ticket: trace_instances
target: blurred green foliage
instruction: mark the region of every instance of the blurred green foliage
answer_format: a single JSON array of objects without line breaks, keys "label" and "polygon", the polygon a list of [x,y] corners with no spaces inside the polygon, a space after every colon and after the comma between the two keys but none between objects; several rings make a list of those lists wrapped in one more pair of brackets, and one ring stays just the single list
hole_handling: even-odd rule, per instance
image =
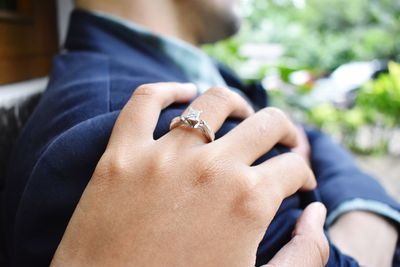
[{"label": "blurred green foliage", "polygon": [[[355,103],[353,107],[348,109],[338,107],[330,103],[322,103],[304,110],[305,120],[306,121],[337,136],[339,135],[342,141],[356,152],[369,154],[374,153],[383,153],[387,152],[389,142],[393,134],[393,129],[400,127],[400,64],[391,61],[388,66],[388,73],[382,74],[375,80],[370,81],[360,88],[357,92]],[[358,143],[359,133],[362,128],[368,131],[372,139],[368,147],[361,147]]]},{"label": "blurred green foliage", "polygon": [[232,38],[213,46],[207,46],[206,50],[213,56],[235,68],[246,59],[240,56],[238,52],[240,47],[246,43],[278,43],[284,46],[285,52],[279,64],[296,68],[315,69],[331,71],[340,65],[350,61],[380,59],[400,61],[400,1],[386,0],[332,0],[328,1],[318,0],[244,0],[242,9],[244,18],[242,30],[239,34]]},{"label": "blurred green foliage", "polygon": [[307,112],[308,120],[317,126],[321,128],[333,123],[343,127],[355,130],[364,125],[369,124],[379,124],[385,127],[395,127],[400,126],[400,64],[393,62],[389,62],[389,73],[381,74],[378,78],[367,83],[357,91],[356,101],[353,107],[349,109],[345,108],[341,109],[330,103],[324,103],[311,107]]},{"label": "blurred green foliage", "polygon": [[[298,120],[312,124],[332,134],[354,150],[362,153],[387,152],[388,144],[394,130],[400,126],[400,65],[394,62],[400,62],[400,1],[386,0],[244,0],[242,10],[244,18],[240,34],[214,45],[208,45],[204,47],[207,53],[223,62],[238,72],[245,79],[261,79],[276,73],[282,82],[281,86],[292,88],[288,93],[287,88],[269,88],[269,93],[275,105],[280,107],[292,114]],[[341,65],[353,61],[369,61],[375,59],[390,62],[388,67],[389,71],[364,85],[357,91],[354,104],[350,107],[341,106],[328,102],[311,102],[308,93],[312,91],[313,84],[296,85],[290,84],[289,78],[292,73],[299,70],[306,70],[311,76],[316,78],[329,73]],[[254,75],[249,77],[241,70],[252,60],[241,53],[241,49],[247,44],[264,44],[271,43],[282,45],[284,52],[275,63],[266,63],[258,67]],[[371,139],[368,146],[360,146],[360,136]]]},{"label": "blurred green foliage", "polygon": [[[385,120],[386,125],[394,127],[400,125],[400,64],[390,62],[388,66],[389,71],[388,74],[382,74],[377,79],[366,84],[358,93],[357,106],[362,107],[366,110],[373,110],[375,114]],[[375,121],[380,118],[373,117],[371,119]]]}]

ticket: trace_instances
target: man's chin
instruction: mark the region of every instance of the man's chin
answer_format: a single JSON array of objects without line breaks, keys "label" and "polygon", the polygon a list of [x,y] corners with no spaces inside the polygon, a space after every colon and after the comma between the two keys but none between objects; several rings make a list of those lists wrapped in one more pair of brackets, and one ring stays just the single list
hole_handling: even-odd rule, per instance
[{"label": "man's chin", "polygon": [[241,19],[239,18],[234,18],[236,19],[231,19],[228,24],[227,22],[223,23],[224,27],[214,27],[214,31],[213,29],[212,31],[213,27],[209,25],[206,27],[206,31],[204,35],[201,39],[201,44],[210,44],[218,42],[233,36],[239,32],[241,25]]}]

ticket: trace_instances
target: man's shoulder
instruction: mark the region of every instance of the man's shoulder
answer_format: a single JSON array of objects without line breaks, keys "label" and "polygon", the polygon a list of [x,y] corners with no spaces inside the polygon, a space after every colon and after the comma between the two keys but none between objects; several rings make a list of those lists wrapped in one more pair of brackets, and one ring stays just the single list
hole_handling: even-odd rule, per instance
[{"label": "man's shoulder", "polygon": [[[84,91],[88,94],[98,95],[102,93],[110,90],[112,80],[133,80],[132,74],[127,74],[129,67],[119,63],[114,60],[107,55],[93,52],[77,51],[79,52],[70,52],[61,54],[55,57],[49,83],[44,95],[44,100],[48,95],[51,99],[55,95],[62,95],[67,96],[72,93],[79,91]],[[87,98],[81,97],[81,101],[90,100]],[[108,93],[103,97],[109,97],[111,95]],[[142,74],[136,73],[138,77]]]},{"label": "man's shoulder", "polygon": [[[89,101],[88,105],[96,105],[100,102],[108,101],[107,106],[110,112],[121,109],[135,89],[142,84],[156,82],[165,82],[169,81],[180,82],[184,82],[181,77],[177,77],[174,73],[169,71],[168,67],[154,64],[150,61],[126,58],[126,59],[115,58],[101,53],[77,51],[61,54],[55,58],[49,84],[44,96],[45,100],[47,95],[51,98],[71,95],[78,92],[84,93],[76,103],[79,101]],[[103,107],[106,104],[102,103]]]},{"label": "man's shoulder", "polygon": [[[35,162],[54,140],[63,135],[74,134],[73,128],[81,123],[84,127],[91,124],[85,124],[86,121],[93,121],[94,118],[120,110],[128,100],[136,87],[144,83],[162,80],[159,76],[150,74],[145,67],[141,70],[132,68],[126,64],[122,63],[103,54],[88,52],[69,52],[60,55],[55,58],[48,86],[21,133],[14,150],[17,158],[25,159],[29,155],[29,162]],[[97,138],[96,134],[88,130],[87,133],[92,135],[92,138]],[[70,142],[69,146],[76,146]],[[104,122],[100,119],[99,123]]]},{"label": "man's shoulder", "polygon": [[[80,124],[88,126],[84,122],[93,120],[94,118],[121,110],[135,89],[140,85],[145,83],[165,81],[180,81],[172,76],[154,71],[145,66],[141,70],[136,62],[132,63],[119,61],[102,54],[87,52],[74,52],[59,55],[55,58],[49,84],[38,105],[22,131],[17,147],[25,147],[21,154],[30,153],[35,161],[59,135],[71,134],[75,132],[69,130]],[[88,130],[87,133],[96,138],[96,134]],[[100,119],[98,123],[105,122]]]}]

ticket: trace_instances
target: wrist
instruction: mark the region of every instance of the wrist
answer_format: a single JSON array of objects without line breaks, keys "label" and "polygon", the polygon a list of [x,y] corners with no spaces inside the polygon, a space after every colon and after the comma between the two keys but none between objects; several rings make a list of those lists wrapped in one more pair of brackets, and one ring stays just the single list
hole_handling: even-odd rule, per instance
[{"label": "wrist", "polygon": [[342,252],[355,258],[361,265],[374,266],[391,266],[392,261],[396,246],[398,235],[397,231],[393,224],[388,220],[378,215],[369,212],[359,211],[353,211],[344,214],[332,225],[329,231],[330,236],[333,242]]}]

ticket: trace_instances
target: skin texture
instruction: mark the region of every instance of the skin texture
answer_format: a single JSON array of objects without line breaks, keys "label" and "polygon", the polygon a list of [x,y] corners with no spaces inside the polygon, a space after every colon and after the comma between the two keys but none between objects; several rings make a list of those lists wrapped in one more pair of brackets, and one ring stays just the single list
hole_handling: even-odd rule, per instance
[{"label": "skin texture", "polygon": [[236,33],[239,29],[241,20],[238,12],[239,8],[239,0],[176,0],[177,5],[176,5],[179,10],[178,14],[180,15],[185,14],[180,19],[180,21],[185,21],[189,16],[191,19],[191,24],[196,26],[191,32],[196,32],[198,44],[213,43],[226,38]]},{"label": "skin texture", "polygon": [[[254,266],[257,247],[283,199],[299,190],[309,190],[315,188],[316,182],[311,170],[302,157],[294,153],[286,153],[255,166],[250,166],[259,156],[279,142],[293,148],[297,143],[296,128],[280,110],[267,108],[255,113],[239,95],[225,88],[212,88],[190,104],[193,108],[203,110],[202,117],[217,131],[228,115],[246,118],[240,125],[223,137],[209,144],[199,130],[180,127],[176,128],[157,140],[153,140],[153,133],[161,109],[175,102],[184,102],[195,96],[196,88],[189,84],[161,83],[140,86],[123,109],[118,118],[106,149],[76,208],[52,262],[52,266],[227,266]],[[293,266],[294,261],[298,267],[323,267],[328,259],[329,248],[322,229],[326,212],[322,204],[315,203],[306,208],[296,226],[292,241],[285,246],[267,266],[280,267]],[[267,131],[271,138],[260,138]],[[249,125],[253,125],[254,131],[247,131]],[[214,112],[218,104],[218,112]]]},{"label": "skin texture", "polygon": [[[208,43],[223,39],[235,33],[239,26],[240,20],[235,12],[235,6],[239,0],[121,0],[116,1],[102,0],[76,0],[77,6],[84,9],[103,11],[123,18],[138,23],[156,33],[181,39],[197,46],[203,43]],[[361,256],[359,252],[362,246],[365,255],[369,257],[379,258],[383,255],[390,260],[393,256],[394,244],[393,240],[397,240],[398,235],[393,226],[387,223],[385,218],[377,216],[373,219],[369,216],[362,216],[357,216],[357,220],[353,217],[348,218],[348,216],[339,218],[333,227],[334,229],[333,242],[341,249],[361,262],[365,262],[365,256]],[[362,227],[358,229],[357,241],[346,243],[348,235],[344,234],[354,227],[354,221],[361,222],[365,225],[370,225],[376,227],[377,232],[383,233],[381,237],[385,239],[382,243],[383,252],[370,246],[362,245],[370,243],[371,230],[367,227]],[[309,144],[304,134],[300,130],[299,135],[304,139],[299,139],[301,144],[294,150],[301,155],[308,161],[307,152],[309,155]]]},{"label": "skin texture", "polygon": [[[340,216],[330,228],[329,233],[331,240],[341,251],[357,260],[362,266],[375,267],[391,267],[398,237],[398,232],[393,224],[388,220],[378,215],[369,212],[359,211],[352,211]],[[310,157],[311,153],[308,141],[303,129],[298,126],[298,144],[291,150],[301,155],[310,165]]]},{"label": "skin texture", "polygon": [[[341,216],[339,220],[330,228],[329,232],[331,239],[345,254],[350,255],[358,261],[362,266],[375,267],[391,267],[393,258],[389,255],[394,255],[398,234],[396,228],[388,220],[384,220],[383,218],[372,213],[360,211],[353,211]],[[369,243],[365,241],[369,239]],[[365,253],[367,252],[375,252],[373,253]]]},{"label": "skin texture", "polygon": [[158,34],[173,37],[184,40],[196,46],[206,43],[212,43],[230,36],[234,34],[238,31],[240,24],[240,17],[238,13],[238,9],[239,0],[145,0],[120,0],[116,1],[102,0],[75,0],[77,7],[83,9],[100,11],[109,13],[137,23]]},{"label": "skin texture", "polygon": [[[384,218],[378,215],[369,212],[359,211],[352,211],[340,216],[329,229],[329,234],[332,242],[345,254],[351,256],[359,262],[362,266],[375,267],[388,267],[392,266],[392,261],[395,250],[398,237],[398,233],[394,225]],[[303,129],[298,126],[298,143],[292,150],[300,155],[310,164],[311,149]]]}]

